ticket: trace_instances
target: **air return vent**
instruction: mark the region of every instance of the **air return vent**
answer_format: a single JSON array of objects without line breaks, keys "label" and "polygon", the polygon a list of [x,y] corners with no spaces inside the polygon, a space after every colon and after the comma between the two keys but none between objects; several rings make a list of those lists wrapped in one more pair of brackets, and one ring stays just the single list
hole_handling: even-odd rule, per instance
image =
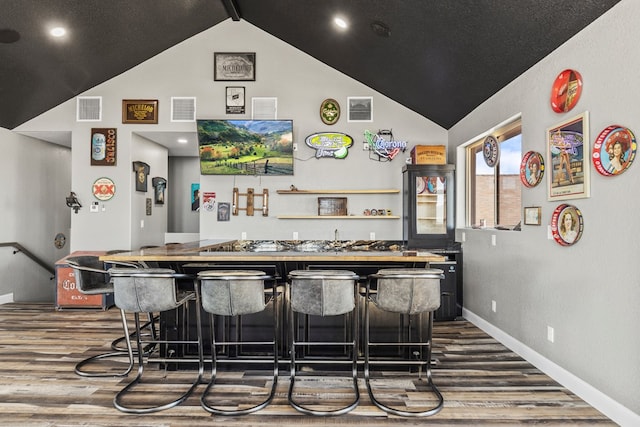
[{"label": "air return vent", "polygon": [[253,97],[252,100],[252,120],[273,120],[277,119],[277,97]]},{"label": "air return vent", "polygon": [[171,97],[171,122],[194,122],[196,118],[196,97]]},{"label": "air return vent", "polygon": [[102,121],[102,97],[77,97],[77,122],[88,121]]}]

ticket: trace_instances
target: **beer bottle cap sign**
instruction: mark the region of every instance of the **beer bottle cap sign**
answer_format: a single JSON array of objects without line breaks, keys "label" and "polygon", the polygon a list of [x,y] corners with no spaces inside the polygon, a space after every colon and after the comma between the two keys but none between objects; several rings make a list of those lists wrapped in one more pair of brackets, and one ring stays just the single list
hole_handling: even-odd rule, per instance
[{"label": "beer bottle cap sign", "polygon": [[570,111],[577,103],[580,97],[582,89],[582,79],[580,73],[574,70],[566,69],[557,76],[553,84],[551,94],[551,106],[553,110],[558,113],[562,113]]}]

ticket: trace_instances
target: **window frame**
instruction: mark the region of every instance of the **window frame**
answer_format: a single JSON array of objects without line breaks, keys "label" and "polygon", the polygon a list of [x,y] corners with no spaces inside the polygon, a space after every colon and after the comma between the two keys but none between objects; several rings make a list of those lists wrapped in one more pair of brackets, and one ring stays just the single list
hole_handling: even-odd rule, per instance
[{"label": "window frame", "polygon": [[[465,215],[464,219],[465,227],[470,228],[477,227],[481,224],[473,224],[472,220],[476,217],[477,202],[475,204],[476,179],[476,155],[482,148],[482,144],[487,136],[491,135],[497,139],[500,144],[518,135],[522,135],[522,122],[521,115],[519,114],[511,118],[480,135],[472,139],[462,146],[464,155],[464,169],[466,172],[465,187]],[[494,214],[493,225],[487,228],[495,229],[494,227],[500,225],[501,214],[500,211],[500,196],[502,192],[500,176],[501,176],[501,162],[499,161],[493,169],[494,173],[493,214]],[[522,209],[522,199],[521,197],[519,213]]]}]

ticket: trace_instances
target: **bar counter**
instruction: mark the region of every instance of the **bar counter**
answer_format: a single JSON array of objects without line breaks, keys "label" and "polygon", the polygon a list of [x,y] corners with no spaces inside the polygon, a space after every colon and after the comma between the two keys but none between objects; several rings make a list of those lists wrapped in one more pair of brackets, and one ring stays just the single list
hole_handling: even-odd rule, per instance
[{"label": "bar counter", "polygon": [[[387,245],[382,241],[278,241],[260,241],[263,246],[252,250],[249,246],[256,241],[222,240],[202,240],[181,244],[173,244],[127,252],[103,255],[99,258],[104,261],[120,261],[155,262],[177,264],[188,262],[291,262],[308,263],[319,262],[352,263],[409,263],[418,265],[445,261],[444,256],[428,252],[416,251],[403,251],[400,245],[394,242]],[[382,246],[386,250],[376,250]]]}]

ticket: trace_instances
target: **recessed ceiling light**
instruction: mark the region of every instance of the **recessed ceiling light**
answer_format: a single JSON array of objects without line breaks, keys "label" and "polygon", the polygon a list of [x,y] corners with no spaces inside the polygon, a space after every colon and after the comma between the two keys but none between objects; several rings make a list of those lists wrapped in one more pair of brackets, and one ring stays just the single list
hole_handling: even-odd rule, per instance
[{"label": "recessed ceiling light", "polygon": [[188,143],[188,140],[185,138],[180,138],[176,141],[179,143],[184,144]]},{"label": "recessed ceiling light", "polygon": [[348,26],[348,24],[346,20],[340,17],[335,17],[334,20],[335,25],[342,29],[346,29]]},{"label": "recessed ceiling light", "polygon": [[50,30],[50,34],[55,37],[61,37],[65,35],[66,33],[66,29],[62,27],[55,27]]}]

